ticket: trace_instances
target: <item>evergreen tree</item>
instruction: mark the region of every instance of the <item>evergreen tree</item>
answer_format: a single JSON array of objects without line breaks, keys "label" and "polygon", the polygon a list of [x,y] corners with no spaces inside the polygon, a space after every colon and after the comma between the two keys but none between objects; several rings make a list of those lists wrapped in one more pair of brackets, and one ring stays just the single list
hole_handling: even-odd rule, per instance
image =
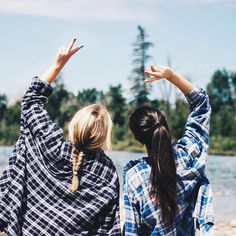
[{"label": "evergreen tree", "polygon": [[123,97],[122,90],[122,86],[123,85],[119,84],[116,86],[110,86],[107,95],[107,106],[109,110],[113,115],[113,119],[114,125],[116,125],[120,127],[124,126],[125,122],[126,103],[126,99]]},{"label": "evergreen tree", "polygon": [[154,45],[150,42],[146,40],[147,35],[143,27],[139,26],[138,25],[138,30],[139,32],[136,41],[133,45],[134,45],[133,54],[133,69],[130,77],[129,78],[132,83],[131,91],[132,91],[135,97],[133,101],[131,102],[133,103],[137,106],[143,105],[149,102],[148,96],[149,94],[150,89],[150,85],[145,84],[144,81],[146,79],[144,74],[146,62],[150,59],[150,55],[148,55],[148,49]]},{"label": "evergreen tree", "polygon": [[5,110],[6,112],[7,104],[7,99],[5,94],[1,95],[0,93],[0,120],[2,120],[4,116]]}]

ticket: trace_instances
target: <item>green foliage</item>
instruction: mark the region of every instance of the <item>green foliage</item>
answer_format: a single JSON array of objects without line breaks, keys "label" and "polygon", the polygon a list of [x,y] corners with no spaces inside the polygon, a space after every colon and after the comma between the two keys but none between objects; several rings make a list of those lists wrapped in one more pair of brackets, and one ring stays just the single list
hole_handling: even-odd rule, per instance
[{"label": "green foliage", "polygon": [[102,100],[103,94],[102,92],[97,90],[96,88],[91,88],[93,89],[85,89],[81,91],[78,92],[77,99],[78,103],[80,107],[100,102]]},{"label": "green foliage", "polygon": [[19,135],[20,119],[21,109],[21,105],[20,101],[17,101],[15,104],[8,107],[6,107],[4,114],[0,122],[0,144],[10,145],[17,140],[17,139]]},{"label": "green foliage", "polygon": [[210,144],[210,153],[212,154],[216,154],[223,155],[221,154],[228,155],[236,155],[236,139],[232,137],[213,136],[212,137],[211,135]]},{"label": "green foliage", "polygon": [[[123,95],[123,90],[121,84],[110,86],[108,92],[99,91],[95,88],[86,89],[77,92],[77,96],[66,90],[61,78],[56,84],[53,94],[50,97],[48,103],[45,107],[52,118],[65,132],[67,136],[67,126],[73,115],[81,108],[92,103],[98,103],[106,105],[108,109],[112,114],[114,126],[112,136],[113,148],[121,150],[144,151],[144,147],[134,140],[133,136],[128,126],[128,115],[136,106],[144,103],[157,108],[165,114],[167,118],[173,139],[177,139],[182,136],[188,113],[188,106],[185,100],[178,99],[171,105],[168,99],[159,99],[147,100],[140,98],[142,88],[136,90],[135,102],[129,104]],[[219,70],[214,73],[210,82],[207,87],[207,90],[212,108],[212,113],[210,135],[211,135],[210,144],[210,152],[216,154],[236,154],[236,73],[231,72],[224,70]],[[6,95],[0,95],[0,144],[5,145],[13,145],[16,141],[19,134],[21,107],[21,101],[18,101],[14,104],[8,105]],[[139,72],[139,84],[143,83],[143,73]],[[137,63],[142,64],[145,60],[142,61],[141,58],[137,57]],[[150,47],[149,43],[142,45],[146,49]],[[135,49],[135,53],[140,53],[141,51]]]},{"label": "green foliage", "polygon": [[2,120],[4,116],[5,110],[6,112],[7,104],[7,98],[5,94],[1,95],[0,93],[0,120]]},{"label": "green foliage", "polygon": [[223,70],[217,70],[213,75],[211,82],[208,84],[207,89],[208,94],[210,99],[210,102],[212,106],[212,110],[214,114],[219,112],[223,106],[224,107],[225,105],[236,108],[236,103],[235,99],[236,91],[235,76],[233,80],[233,74],[230,72],[225,70],[225,69]]},{"label": "green foliage", "polygon": [[[208,84],[207,89],[212,109],[211,130],[211,135],[214,136],[230,137],[235,138],[236,136],[236,82],[236,78],[235,74],[225,70],[217,70],[213,75],[211,82]],[[229,139],[224,139],[227,140]]]},{"label": "green foliage", "polygon": [[172,109],[171,114],[172,112],[171,118],[167,120],[170,125],[171,135],[177,139],[179,139],[183,134],[185,125],[188,113],[188,106],[186,102],[180,99],[177,99],[175,103],[175,109]]},{"label": "green foliage", "polygon": [[119,127],[123,127],[125,123],[126,104],[126,99],[123,97],[122,92],[122,86],[123,85],[119,84],[116,86],[110,86],[108,93],[106,94],[107,102],[107,106],[110,112],[112,113],[113,117],[113,123]]}]

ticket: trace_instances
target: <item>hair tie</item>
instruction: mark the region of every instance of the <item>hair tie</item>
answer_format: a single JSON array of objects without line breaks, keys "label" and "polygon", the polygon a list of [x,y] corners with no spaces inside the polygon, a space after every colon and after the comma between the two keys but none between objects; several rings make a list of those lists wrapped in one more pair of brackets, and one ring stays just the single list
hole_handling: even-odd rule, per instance
[{"label": "hair tie", "polygon": [[159,122],[156,122],[153,127],[154,130],[156,130],[156,129],[161,127],[163,125]]},{"label": "hair tie", "polygon": [[76,149],[80,151],[84,151],[86,148],[87,144],[86,143],[80,144],[82,143],[77,143],[75,146]]}]

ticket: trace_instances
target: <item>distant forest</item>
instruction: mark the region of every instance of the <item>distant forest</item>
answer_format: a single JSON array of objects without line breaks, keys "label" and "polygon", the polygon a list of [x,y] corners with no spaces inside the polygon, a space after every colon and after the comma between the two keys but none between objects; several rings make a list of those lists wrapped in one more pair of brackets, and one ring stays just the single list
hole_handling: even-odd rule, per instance
[{"label": "distant forest", "polygon": [[[147,40],[147,35],[143,27],[139,26],[136,40],[133,46],[133,69],[127,79],[130,81],[130,88],[133,98],[131,101],[124,97],[124,92],[121,84],[113,85],[109,87],[108,92],[100,91],[95,88],[83,89],[76,94],[72,93],[66,89],[62,77],[56,81],[54,91],[45,107],[52,118],[56,122],[62,127],[67,136],[67,126],[74,113],[79,109],[86,105],[93,103],[97,103],[104,104],[112,114],[114,126],[112,137],[113,143],[113,149],[120,150],[142,151],[143,147],[134,140],[129,130],[127,121],[129,113],[136,107],[142,105],[148,105],[156,107],[166,115],[173,140],[180,138],[183,133],[188,113],[188,106],[185,100],[180,97],[173,87],[164,80],[155,83],[159,83],[161,98],[150,99],[152,90],[151,86],[143,83],[144,79],[144,72],[147,64],[151,58],[149,51],[153,44]],[[209,96],[212,109],[210,136],[210,153],[236,155],[236,72],[221,69],[214,72],[210,81],[206,89]],[[18,137],[19,133],[21,106],[20,99],[13,104],[8,104],[8,97],[4,94],[0,94],[0,145],[14,145]],[[176,95],[174,101],[169,97],[173,97],[173,91]]]}]

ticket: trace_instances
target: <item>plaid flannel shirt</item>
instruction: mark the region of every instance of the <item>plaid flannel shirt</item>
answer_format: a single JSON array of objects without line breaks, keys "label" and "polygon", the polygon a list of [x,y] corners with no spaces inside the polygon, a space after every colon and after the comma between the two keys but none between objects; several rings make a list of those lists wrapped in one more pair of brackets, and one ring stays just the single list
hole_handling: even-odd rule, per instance
[{"label": "plaid flannel shirt", "polygon": [[79,189],[73,193],[69,191],[72,175],[72,158],[71,151],[72,147],[69,139],[64,139],[62,129],[57,126],[43,108],[48,99],[47,97],[52,93],[52,86],[35,77],[32,82],[30,87],[23,99],[22,104],[21,129],[19,138],[10,157],[9,162],[0,179],[0,231],[5,230],[8,236],[30,235],[37,235],[50,236],[55,235],[60,236],[71,235],[75,236],[82,235],[120,235],[119,202],[119,182],[116,170],[110,158],[106,156],[102,150],[86,154],[84,163],[80,169],[78,174],[81,179]]},{"label": "plaid flannel shirt", "polygon": [[123,185],[126,216],[124,231],[124,235],[171,235],[186,236],[195,235],[196,226],[201,227],[206,233],[210,229],[214,222],[212,200],[212,194],[211,187],[207,178],[204,173],[208,150],[209,130],[209,125],[211,110],[206,92],[202,89],[195,89],[186,95],[190,108],[190,113],[185,127],[185,131],[183,137],[173,144],[173,151],[177,169],[177,200],[179,209],[174,222],[171,227],[166,226],[162,220],[161,213],[160,204],[153,202],[150,198],[149,194],[151,187],[150,177],[151,169],[149,158],[145,157],[130,161],[126,166],[124,170],[124,181]]}]

